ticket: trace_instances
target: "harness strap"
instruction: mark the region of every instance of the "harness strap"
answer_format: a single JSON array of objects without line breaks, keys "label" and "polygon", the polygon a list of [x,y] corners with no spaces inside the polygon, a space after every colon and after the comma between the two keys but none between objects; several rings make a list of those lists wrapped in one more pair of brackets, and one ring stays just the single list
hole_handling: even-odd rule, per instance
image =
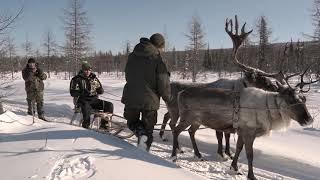
[{"label": "harness strap", "polygon": [[233,123],[233,128],[237,129],[239,125],[239,119],[240,103],[240,92],[234,92],[233,95],[233,115],[232,119]]},{"label": "harness strap", "polygon": [[[269,93],[266,91],[265,90],[266,94],[266,107],[267,111],[266,109],[267,116],[267,120],[271,123],[272,123],[272,120],[271,122],[272,116],[271,115],[271,111],[269,107],[268,98]],[[271,128],[272,126],[272,124],[271,124]]]},{"label": "harness strap", "polygon": [[280,106],[281,102],[279,103],[277,99],[278,99],[277,96],[274,98],[274,102],[276,106],[276,109],[279,109],[278,114],[279,112],[279,116],[281,117],[282,120],[282,116]]}]

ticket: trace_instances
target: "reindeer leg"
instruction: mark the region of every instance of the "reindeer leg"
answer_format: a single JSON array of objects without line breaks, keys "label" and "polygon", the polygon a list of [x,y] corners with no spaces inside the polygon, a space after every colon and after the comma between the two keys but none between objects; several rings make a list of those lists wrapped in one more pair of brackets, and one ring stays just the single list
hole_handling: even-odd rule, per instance
[{"label": "reindeer leg", "polygon": [[246,135],[244,140],[247,159],[248,161],[248,179],[252,180],[256,180],[256,177],[254,176],[253,169],[253,143],[255,139],[255,135],[253,134],[249,134],[248,132],[248,135]]},{"label": "reindeer leg", "polygon": [[230,133],[225,133],[227,132],[224,133],[225,137],[225,144],[226,142],[225,147],[225,154],[228,155],[232,160],[233,158],[232,154],[231,156],[230,147]]},{"label": "reindeer leg", "polygon": [[237,161],[238,161],[239,156],[244,144],[242,136],[241,137],[240,133],[237,140],[236,149],[235,155],[231,164],[231,168],[232,167],[234,171],[238,171]]},{"label": "reindeer leg", "polygon": [[223,132],[220,131],[216,131],[216,137],[218,141],[218,148],[217,152],[223,159],[224,157],[223,152],[223,148],[222,145],[223,147],[222,143],[223,137]]},{"label": "reindeer leg", "polygon": [[169,119],[170,119],[170,115],[168,111],[164,116],[163,120],[159,134],[160,138],[163,139],[163,136],[165,128]]},{"label": "reindeer leg", "polygon": [[[171,129],[171,130],[175,130],[174,129],[178,121],[179,117],[179,111],[172,111],[170,112],[171,120],[169,124],[169,125]],[[177,149],[179,153],[183,153],[183,152],[180,147],[179,143],[178,142]]]},{"label": "reindeer leg", "polygon": [[195,140],[195,132],[199,129],[200,125],[196,123],[193,123],[189,129],[188,130],[192,144],[194,151],[195,156],[201,160],[202,161],[203,161],[202,156],[199,151]]},{"label": "reindeer leg", "polygon": [[171,157],[176,157],[177,150],[179,146],[178,139],[179,134],[188,127],[191,123],[187,121],[183,120],[183,118],[182,118],[179,124],[177,125],[179,126],[174,127],[173,131],[172,129],[173,139],[173,146],[172,153]]}]

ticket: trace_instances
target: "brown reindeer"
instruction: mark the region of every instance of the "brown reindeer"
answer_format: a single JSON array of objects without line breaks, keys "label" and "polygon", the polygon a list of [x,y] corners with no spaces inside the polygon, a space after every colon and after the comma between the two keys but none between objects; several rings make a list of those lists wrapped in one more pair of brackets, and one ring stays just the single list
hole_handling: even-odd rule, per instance
[{"label": "brown reindeer", "polygon": [[[195,156],[201,159],[201,155],[197,147],[194,135],[198,128],[203,125],[216,130],[224,132],[237,132],[238,136],[235,156],[230,167],[236,171],[238,170],[237,161],[243,146],[245,147],[248,163],[248,179],[256,179],[253,172],[253,143],[255,138],[269,133],[272,129],[277,129],[289,126],[289,122],[293,119],[303,126],[314,122],[306,107],[306,99],[301,90],[306,85],[317,81],[312,81],[307,83],[303,81],[303,77],[306,71],[299,76],[301,76],[301,82],[292,88],[288,82],[289,76],[282,79],[286,85],[283,85],[277,81],[278,92],[273,92],[267,91],[253,87],[243,88],[238,91],[215,88],[191,87],[180,92],[178,96],[178,102],[180,121],[178,125],[173,130],[173,142],[172,157],[176,158],[176,151],[178,147],[178,137],[181,132],[189,126],[192,125],[188,130],[193,147]],[[228,33],[233,41],[236,55],[237,50],[247,33],[242,30],[241,35]],[[229,25],[233,21],[226,21],[226,31]],[[257,73],[264,72],[254,69]],[[237,18],[236,20],[236,30],[237,28]]]}]

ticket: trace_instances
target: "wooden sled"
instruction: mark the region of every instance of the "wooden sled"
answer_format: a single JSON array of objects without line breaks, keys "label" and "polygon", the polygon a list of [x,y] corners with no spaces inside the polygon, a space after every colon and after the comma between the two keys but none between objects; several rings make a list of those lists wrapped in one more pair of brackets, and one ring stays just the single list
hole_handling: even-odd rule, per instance
[{"label": "wooden sled", "polygon": [[[100,133],[113,135],[114,136],[124,139],[132,137],[134,134],[132,131],[127,128],[126,120],[122,117],[111,113],[99,111],[94,111],[92,112],[93,118],[92,117],[91,120],[89,128]],[[74,125],[74,123],[78,118],[79,120],[78,127],[79,125],[80,127],[83,121],[81,110],[80,108],[75,108],[75,110],[70,122],[71,125]],[[102,120],[106,121],[108,125],[107,129],[103,129],[99,128]]]}]

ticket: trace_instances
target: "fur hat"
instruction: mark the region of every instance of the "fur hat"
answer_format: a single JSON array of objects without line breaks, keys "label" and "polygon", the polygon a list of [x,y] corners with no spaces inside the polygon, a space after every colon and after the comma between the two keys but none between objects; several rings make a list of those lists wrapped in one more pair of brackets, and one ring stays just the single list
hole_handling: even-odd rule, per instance
[{"label": "fur hat", "polygon": [[82,70],[88,70],[92,69],[91,65],[86,61],[83,61],[82,64]]},{"label": "fur hat", "polygon": [[28,61],[28,63],[35,63],[35,59],[33,58],[29,58]]},{"label": "fur hat", "polygon": [[153,34],[150,38],[150,40],[153,45],[158,48],[163,48],[165,45],[165,40],[163,36],[159,33],[157,33]]}]

